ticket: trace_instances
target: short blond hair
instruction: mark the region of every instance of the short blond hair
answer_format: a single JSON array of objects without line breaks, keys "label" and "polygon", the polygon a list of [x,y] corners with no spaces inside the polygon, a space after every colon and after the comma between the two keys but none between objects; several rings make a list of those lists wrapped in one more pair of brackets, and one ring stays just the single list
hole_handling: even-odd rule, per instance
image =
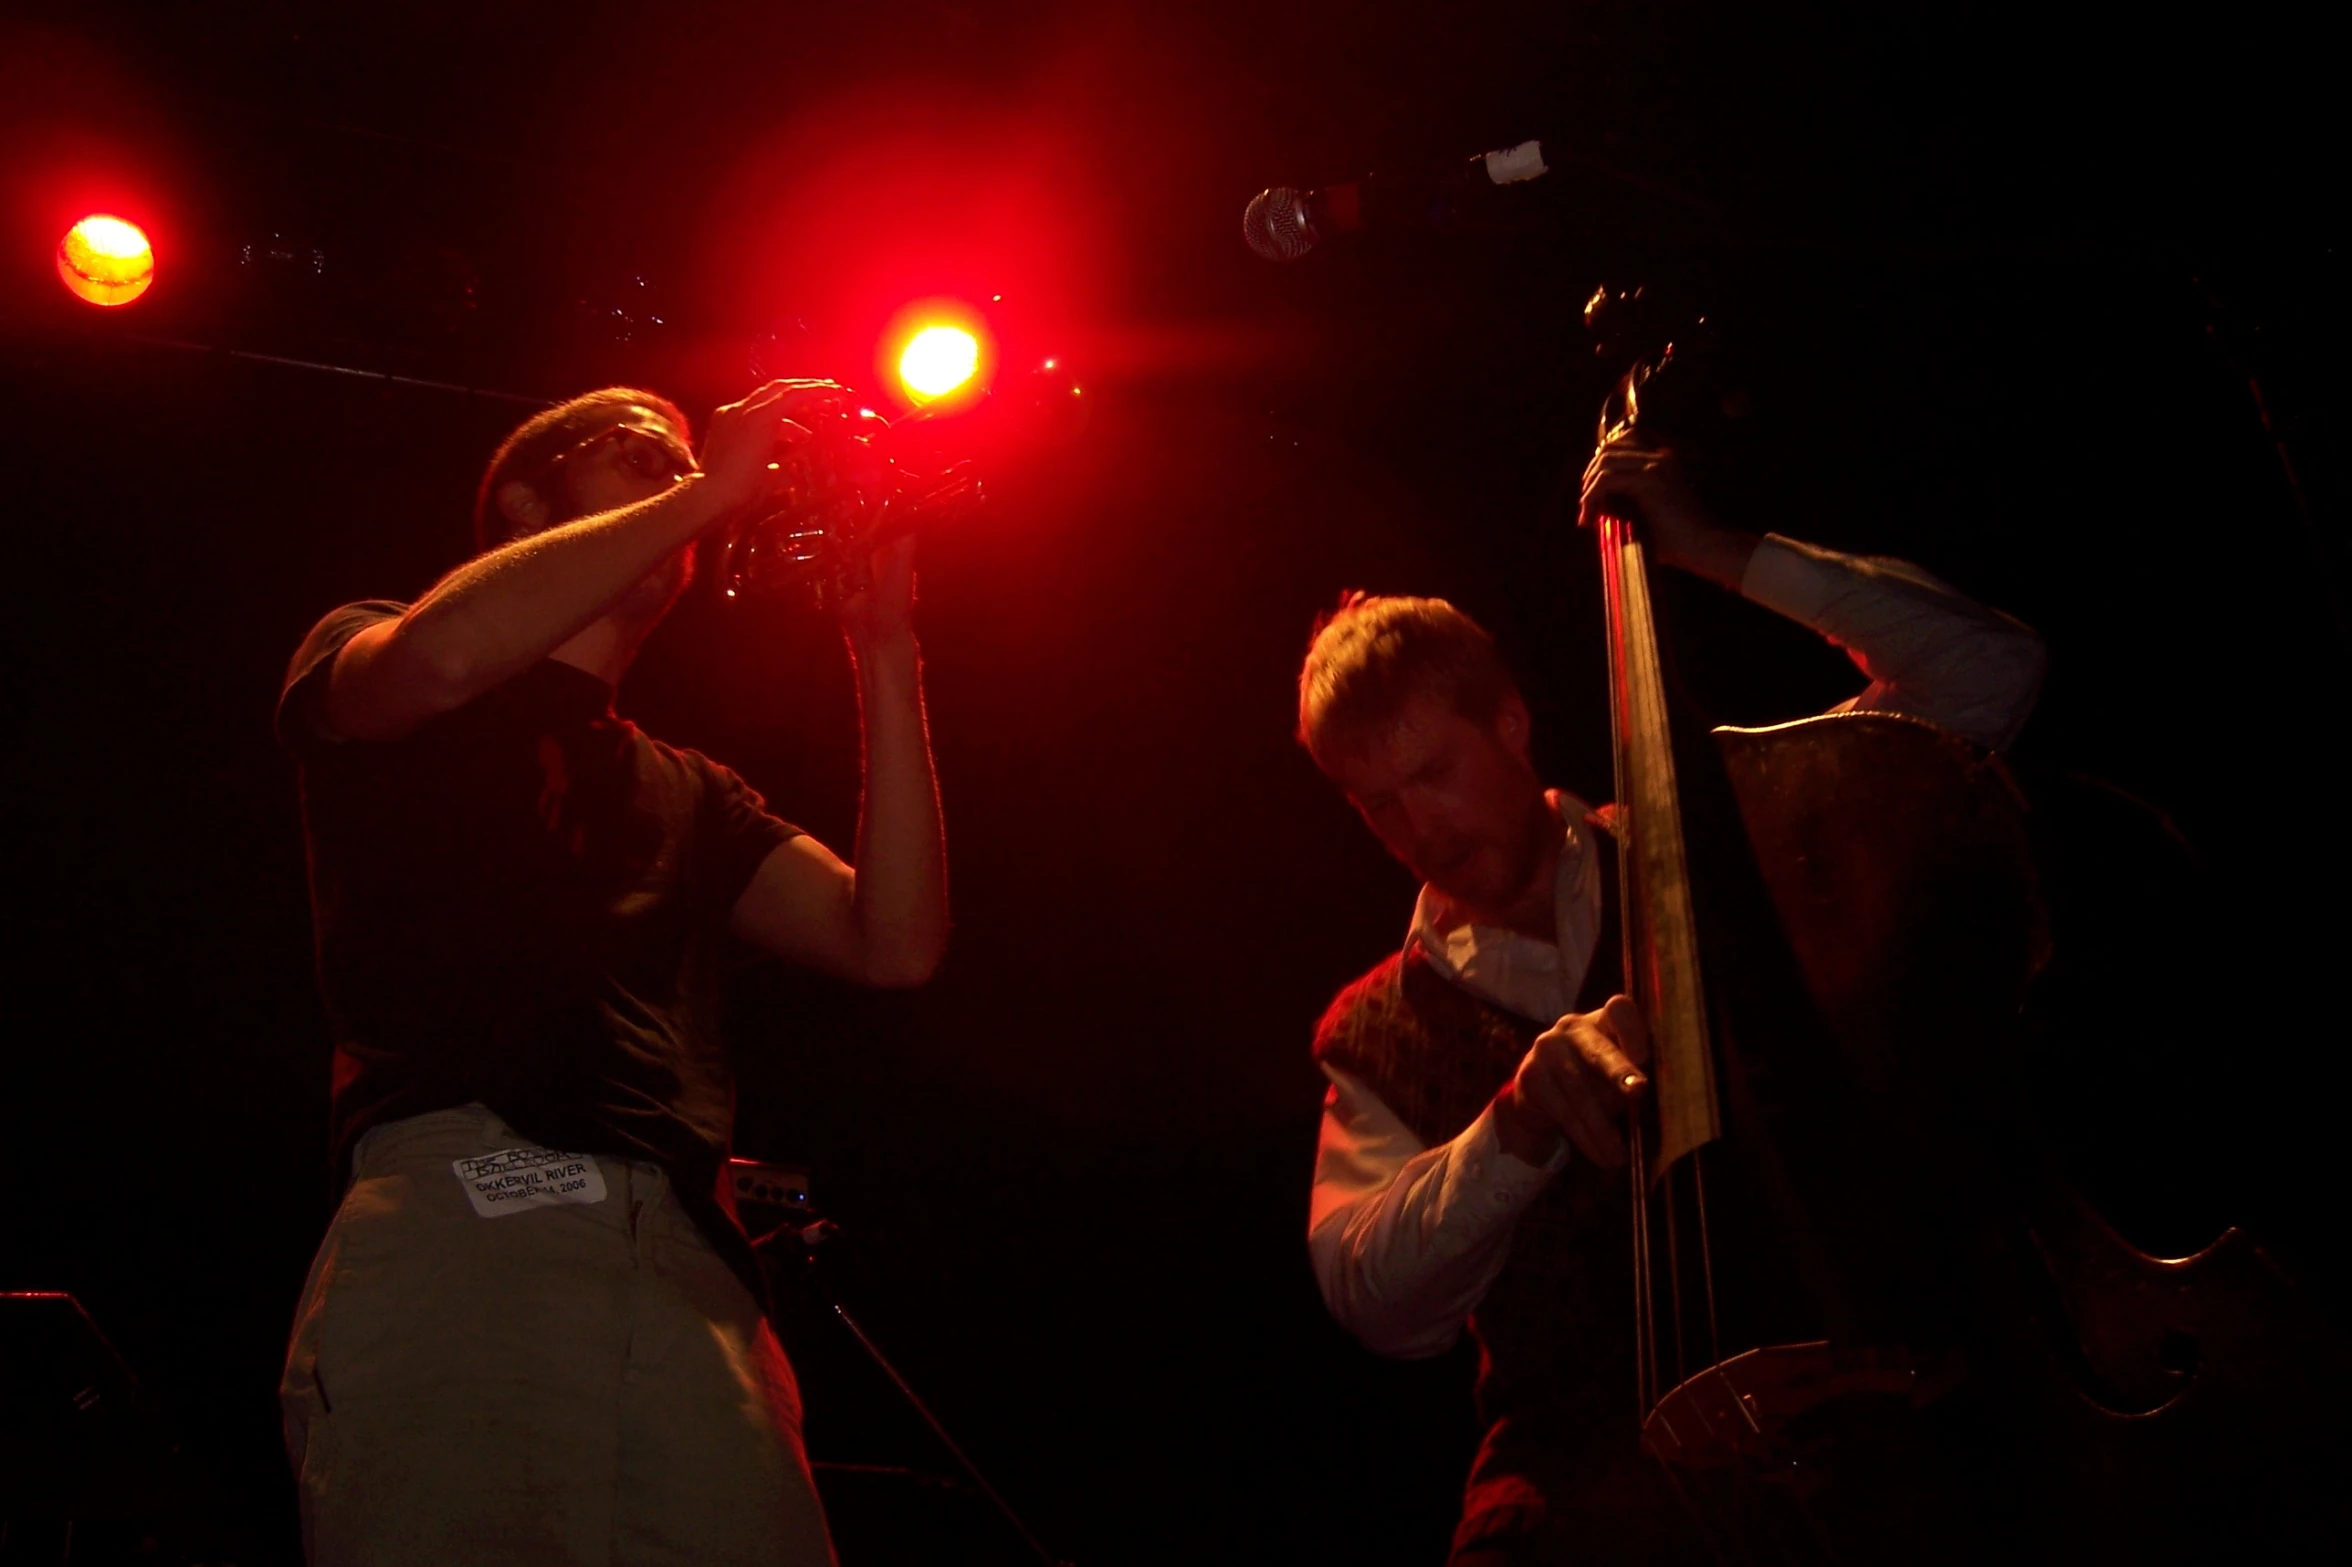
[{"label": "short blond hair", "polygon": [[1328,774],[1337,740],[1361,734],[1397,713],[1415,693],[1430,692],[1463,717],[1480,724],[1491,723],[1518,688],[1489,634],[1473,619],[1443,599],[1351,593],[1317,621],[1299,678],[1298,740]]}]

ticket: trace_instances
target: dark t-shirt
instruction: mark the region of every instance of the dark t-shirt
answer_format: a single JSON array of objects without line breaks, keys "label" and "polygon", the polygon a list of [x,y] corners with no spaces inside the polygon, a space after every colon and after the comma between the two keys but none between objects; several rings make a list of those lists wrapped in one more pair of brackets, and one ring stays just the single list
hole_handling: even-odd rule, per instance
[{"label": "dark t-shirt", "polygon": [[655,740],[611,712],[612,687],[590,674],[551,659],[391,742],[336,738],[323,717],[333,657],[360,629],[402,613],[403,605],[373,600],[336,609],[311,632],[292,662],[276,718],[279,737],[299,763],[321,986],[334,1038],[332,1141],[339,1169],[360,1133],[381,1122],[479,1100],[530,1140],[562,1150],[658,1159],[705,1183],[726,1153],[733,1111],[733,1076],[717,1030],[717,975],[730,910],[767,854],[799,831],[767,814],[758,795],[728,769]]}]

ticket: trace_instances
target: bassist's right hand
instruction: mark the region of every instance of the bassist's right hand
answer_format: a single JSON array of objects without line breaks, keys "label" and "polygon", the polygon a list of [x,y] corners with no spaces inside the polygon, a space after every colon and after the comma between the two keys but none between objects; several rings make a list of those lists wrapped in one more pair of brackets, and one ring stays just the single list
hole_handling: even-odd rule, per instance
[{"label": "bassist's right hand", "polygon": [[1507,1153],[1539,1167],[1555,1156],[1563,1135],[1592,1162],[1610,1170],[1624,1166],[1627,1156],[1623,1119],[1649,1083],[1643,1068],[1651,1054],[1642,1016],[1629,997],[1618,995],[1596,1012],[1566,1015],[1537,1038],[1513,1078],[1492,1103],[1497,1135]]}]

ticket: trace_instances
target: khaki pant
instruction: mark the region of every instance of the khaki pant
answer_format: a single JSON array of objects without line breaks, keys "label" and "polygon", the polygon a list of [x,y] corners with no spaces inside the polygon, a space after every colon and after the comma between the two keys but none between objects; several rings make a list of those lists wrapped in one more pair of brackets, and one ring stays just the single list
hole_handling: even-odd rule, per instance
[{"label": "khaki pant", "polygon": [[747,1291],[681,1208],[660,1167],[616,1158],[568,1158],[537,1149],[476,1104],[389,1124],[361,1139],[352,1184],[316,1257],[298,1314],[281,1390],[288,1450],[298,1478],[307,1557],[313,1567],[723,1567],[828,1567],[833,1557],[801,1444],[799,1391],[778,1343]]}]

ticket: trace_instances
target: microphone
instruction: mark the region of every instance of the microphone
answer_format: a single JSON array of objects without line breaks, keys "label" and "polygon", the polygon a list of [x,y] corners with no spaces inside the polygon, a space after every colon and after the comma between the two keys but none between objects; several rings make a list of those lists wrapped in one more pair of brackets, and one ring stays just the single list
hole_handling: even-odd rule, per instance
[{"label": "microphone", "polygon": [[1453,227],[1476,209],[1493,187],[1533,180],[1549,172],[1539,141],[1532,140],[1477,156],[1460,165],[1408,168],[1389,174],[1372,173],[1357,181],[1302,191],[1288,186],[1265,189],[1248,204],[1243,221],[1244,236],[1251,248],[1267,260],[1294,261],[1330,235],[1377,227]]}]

